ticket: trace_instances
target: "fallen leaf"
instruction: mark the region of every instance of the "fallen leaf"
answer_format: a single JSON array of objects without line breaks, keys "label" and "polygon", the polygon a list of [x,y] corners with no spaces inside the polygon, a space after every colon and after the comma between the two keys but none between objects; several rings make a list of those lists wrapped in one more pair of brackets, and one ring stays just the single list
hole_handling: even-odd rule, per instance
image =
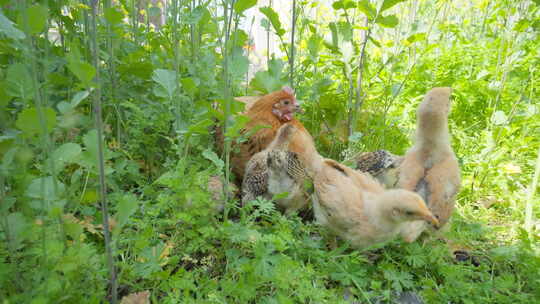
[{"label": "fallen leaf", "polygon": [[149,291],[144,291],[136,293],[135,293],[124,296],[121,300],[120,304],[148,304],[150,303],[149,298],[150,294]]}]

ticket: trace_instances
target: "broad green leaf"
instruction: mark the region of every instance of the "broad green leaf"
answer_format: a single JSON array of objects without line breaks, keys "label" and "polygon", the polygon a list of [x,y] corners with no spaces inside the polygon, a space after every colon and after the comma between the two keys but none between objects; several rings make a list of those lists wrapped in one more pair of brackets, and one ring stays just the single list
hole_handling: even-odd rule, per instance
[{"label": "broad green leaf", "polygon": [[369,0],[362,0],[358,2],[358,6],[359,10],[365,14],[369,19],[373,19],[375,16],[377,12],[376,8],[372,5],[371,5]]},{"label": "broad green leaf", "polygon": [[115,7],[111,7],[106,9],[105,8],[104,15],[107,22],[113,25],[115,25],[121,23],[124,17],[124,15],[121,10]]},{"label": "broad green leaf", "polygon": [[397,26],[398,22],[399,22],[397,17],[394,15],[390,15],[388,16],[379,16],[376,21],[379,24],[384,27],[391,28]]},{"label": "broad green leaf", "polygon": [[153,74],[152,79],[164,89],[167,95],[170,99],[172,99],[176,90],[178,86],[176,79],[176,72],[172,70],[158,69],[156,69]]},{"label": "broad green leaf", "polygon": [[95,164],[97,163],[98,159],[98,139],[97,130],[93,129],[83,136],[83,142],[86,148],[86,151],[89,155]]},{"label": "broad green leaf", "polygon": [[138,207],[138,200],[134,195],[128,194],[121,197],[116,209],[117,209],[116,218],[118,224],[114,230],[117,234],[123,226],[128,222],[129,217],[135,213]]},{"label": "broad green leaf", "polygon": [[27,8],[28,26],[28,32],[31,34],[38,34],[42,32],[46,26],[48,17],[48,10],[45,6],[39,5],[35,5]]},{"label": "broad green leaf", "polygon": [[339,39],[337,26],[335,22],[330,22],[329,25],[331,32],[332,42],[332,46],[337,49],[339,44]]},{"label": "broad green leaf", "polygon": [[0,81],[0,107],[5,107],[9,102],[12,98],[7,92],[7,83],[4,81]]},{"label": "broad green leaf", "polygon": [[193,98],[197,92],[197,86],[193,78],[187,77],[186,78],[182,78],[181,81],[182,87],[187,94],[191,97]]},{"label": "broad green leaf", "polygon": [[[40,121],[40,116],[36,108],[32,107],[33,108],[28,108],[19,113],[16,123],[16,127],[20,130],[27,136],[32,136],[40,133],[44,130],[42,128],[42,124]],[[56,125],[56,112],[48,107],[43,109],[43,117],[45,120],[46,132],[50,133]]]},{"label": "broad green leaf", "polygon": [[223,160],[221,160],[215,152],[209,149],[207,149],[202,152],[203,157],[204,157],[212,162],[219,170],[220,171],[224,168],[224,164]]},{"label": "broad green leaf", "polygon": [[250,83],[251,86],[260,91],[264,93],[269,93],[281,89],[287,82],[286,75],[283,73],[284,63],[280,60],[273,58],[269,61],[269,67],[268,71],[258,71],[255,76]]},{"label": "broad green leaf", "polygon": [[14,160],[19,149],[18,147],[14,147],[6,151],[2,158],[2,162],[0,164],[0,174],[4,175],[5,176],[9,176],[10,170],[14,169],[13,168]]},{"label": "broad green leaf", "polygon": [[186,133],[191,134],[208,134],[209,132],[209,127],[216,123],[214,121],[210,119],[203,119],[193,124],[189,125],[188,132]]},{"label": "broad green leaf", "polygon": [[59,111],[63,114],[67,113],[69,111],[74,109],[82,100],[86,99],[89,95],[89,91],[85,90],[77,93],[74,95],[70,103],[63,101],[57,104],[57,107]]},{"label": "broad green leaf", "polygon": [[0,205],[0,213],[3,217],[15,203],[18,200],[14,197],[9,197],[9,196],[3,198],[3,202]]},{"label": "broad green leaf", "polygon": [[1,8],[0,10],[0,32],[4,33],[6,36],[12,39],[16,40],[20,40],[25,38],[25,33],[15,27],[14,23],[5,16]]},{"label": "broad green leaf", "polygon": [[27,197],[38,199],[43,199],[47,201],[53,201],[57,200],[61,197],[65,190],[65,185],[51,176],[39,178],[33,180],[28,187],[25,193]]},{"label": "broad green leaf", "polygon": [[237,14],[240,14],[246,10],[256,5],[257,4],[257,0],[237,0],[234,5],[234,9]]},{"label": "broad green leaf", "polygon": [[25,237],[25,233],[28,229],[29,222],[27,218],[25,218],[23,214],[18,212],[10,213],[6,218],[7,224],[9,228],[9,237],[8,239],[12,248],[17,249],[22,245],[22,241],[24,241]]},{"label": "broad green leaf", "polygon": [[262,13],[267,17],[271,24],[274,30],[278,36],[283,36],[286,32],[282,27],[278,14],[270,7],[262,7],[258,10]]},{"label": "broad green leaf", "polygon": [[68,54],[68,67],[71,72],[87,87],[89,87],[96,73],[96,71],[94,67],[88,63],[81,60],[76,52],[72,52]]},{"label": "broad green leaf", "polygon": [[338,9],[348,9],[356,7],[358,5],[354,2],[356,1],[348,0],[340,0],[332,3],[332,7],[337,10]]},{"label": "broad green leaf", "polygon": [[317,58],[319,54],[322,44],[322,38],[318,35],[317,34],[312,34],[308,40],[307,45],[310,54],[313,58]]},{"label": "broad green leaf", "polygon": [[52,158],[56,165],[56,170],[61,170],[61,166],[67,163],[75,162],[76,158],[81,154],[82,150],[79,144],[73,143],[66,143],[56,149],[52,154]]},{"label": "broad green leaf", "polygon": [[89,91],[85,90],[86,91],[82,91],[75,94],[72,99],[70,104],[72,108],[74,108],[79,105],[78,104],[89,96]]},{"label": "broad green leaf", "polygon": [[404,2],[408,0],[384,0],[384,1],[381,7],[380,12],[381,13],[386,10],[389,9],[397,4],[401,2]]},{"label": "broad green leaf", "polygon": [[422,33],[424,32],[420,33],[416,33],[411,35],[405,39],[404,44],[406,45],[410,45],[418,41],[420,41],[425,40],[426,36],[426,33]]},{"label": "broad green leaf", "polygon": [[152,6],[154,7],[149,8],[148,11],[148,15],[151,17],[156,17],[161,16],[161,9],[158,7]]},{"label": "broad green leaf", "polygon": [[12,96],[20,98],[24,100],[29,100],[34,96],[35,92],[33,83],[31,75],[26,65],[20,63],[16,63],[10,65],[7,70],[6,85],[6,93]]}]

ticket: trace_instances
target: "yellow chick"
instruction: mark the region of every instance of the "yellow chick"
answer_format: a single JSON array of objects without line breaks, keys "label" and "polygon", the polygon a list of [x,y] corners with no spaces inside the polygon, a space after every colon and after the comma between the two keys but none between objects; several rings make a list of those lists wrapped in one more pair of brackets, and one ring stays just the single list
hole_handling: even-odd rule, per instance
[{"label": "yellow chick", "polygon": [[[439,219],[441,226],[447,223],[454,209],[455,197],[460,188],[460,171],[457,159],[450,145],[450,136],[448,128],[448,116],[450,109],[450,102],[451,88],[446,87],[434,88],[428,92],[417,110],[417,126],[415,142],[405,155],[403,160],[398,168],[399,174],[397,186],[403,189],[415,191],[423,197],[432,213]],[[409,241],[413,241],[427,228],[423,222],[416,222],[404,227],[402,234]]]},{"label": "yellow chick", "polygon": [[[381,184],[371,177],[319,155],[314,146],[305,146],[305,153],[297,155],[306,171],[313,180],[315,192],[313,199],[313,209],[318,222],[342,238],[348,240],[356,247],[365,247],[393,239],[399,235],[404,224],[420,220],[428,222],[438,227],[439,223],[426,206],[421,197],[415,193],[404,189],[385,190]],[[295,132],[295,127],[291,126],[284,130],[283,136]]]}]

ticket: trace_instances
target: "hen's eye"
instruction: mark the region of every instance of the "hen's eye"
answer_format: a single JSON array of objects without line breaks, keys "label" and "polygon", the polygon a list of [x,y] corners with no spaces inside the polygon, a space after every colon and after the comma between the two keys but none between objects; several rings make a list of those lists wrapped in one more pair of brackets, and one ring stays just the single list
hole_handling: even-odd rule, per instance
[{"label": "hen's eye", "polygon": [[290,101],[289,100],[285,100],[284,103],[285,105],[289,105]]}]

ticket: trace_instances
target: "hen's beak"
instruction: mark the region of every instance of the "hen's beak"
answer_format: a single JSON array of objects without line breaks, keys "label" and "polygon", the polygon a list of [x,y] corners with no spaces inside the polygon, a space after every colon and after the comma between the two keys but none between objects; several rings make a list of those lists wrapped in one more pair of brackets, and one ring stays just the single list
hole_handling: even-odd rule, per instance
[{"label": "hen's beak", "polygon": [[439,229],[440,227],[440,223],[438,219],[434,216],[432,214],[428,214],[423,217],[425,221],[426,221],[432,225],[435,229]]}]

